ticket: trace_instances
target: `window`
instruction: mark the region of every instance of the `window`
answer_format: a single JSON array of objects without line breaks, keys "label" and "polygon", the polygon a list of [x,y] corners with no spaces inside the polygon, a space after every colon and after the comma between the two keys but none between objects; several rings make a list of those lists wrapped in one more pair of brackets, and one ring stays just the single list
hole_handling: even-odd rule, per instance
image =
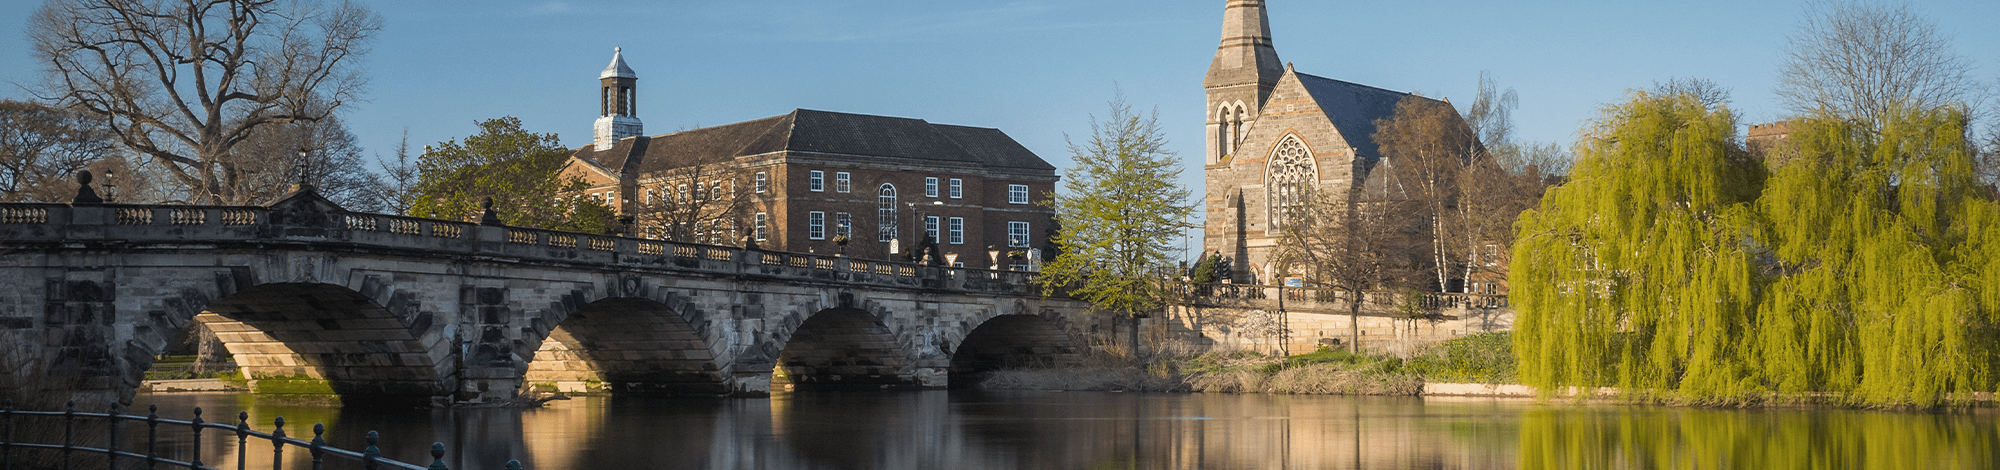
[{"label": "window", "polygon": [[951,178],[948,185],[949,193],[949,197],[953,199],[959,199],[963,198],[963,180],[959,178]]},{"label": "window", "polygon": [[809,172],[808,184],[809,182],[809,190],[813,192],[824,192],[825,175],[823,171],[817,170],[813,170]]},{"label": "window", "polygon": [[1011,221],[1007,224],[1008,230],[1008,239],[1009,247],[1030,247],[1030,239],[1029,235],[1030,227],[1029,222]]},{"label": "window", "polygon": [[925,177],[925,196],[933,198],[939,197],[939,178],[933,177]]},{"label": "window", "polygon": [[850,213],[844,212],[839,212],[835,214],[835,236],[852,238],[852,217]]},{"label": "window", "polygon": [[835,177],[835,191],[841,193],[850,193],[851,178],[850,174],[847,172],[836,172]]},{"label": "window", "polygon": [[1029,204],[1029,191],[1026,185],[1009,184],[1008,187],[1008,202],[1011,204]]},{"label": "window", "polygon": [[676,200],[677,203],[686,203],[689,199],[689,188],[687,184],[678,185],[678,194]]},{"label": "window", "polygon": [[719,181],[713,182],[711,194],[715,199],[719,200],[729,193],[724,192],[723,184]]},{"label": "window", "polygon": [[964,218],[960,217],[953,217],[949,219],[948,232],[949,243],[955,245],[964,244]]},{"label": "window", "polygon": [[767,214],[761,212],[754,215],[753,226],[753,236],[756,241],[765,241],[767,238],[766,230],[767,224]]},{"label": "window", "polygon": [[897,194],[894,186],[884,183],[878,191],[878,222],[879,236],[878,241],[887,242],[895,239],[897,228]]},{"label": "window", "polygon": [[753,192],[761,194],[767,192],[769,186],[768,175],[764,172],[757,172],[754,176],[754,181]]},{"label": "window", "polygon": [[826,236],[825,212],[817,211],[812,211],[808,213],[808,238],[814,240],[824,240]]},{"label": "window", "polygon": [[697,221],[692,226],[692,230],[687,235],[692,242],[697,243],[716,243],[711,238],[709,231],[709,224],[704,221]]},{"label": "window", "polygon": [[649,205],[653,204],[653,198],[654,190],[651,188],[644,188],[644,204]]},{"label": "window", "polygon": [[693,202],[700,202],[707,199],[707,194],[706,187],[698,182],[693,185]]},{"label": "window", "polygon": [[1276,231],[1282,227],[1286,220],[1300,215],[1310,201],[1309,190],[1316,179],[1316,173],[1309,149],[1295,136],[1288,135],[1280,144],[1271,158],[1268,167],[1267,186],[1270,208],[1269,230]]},{"label": "window", "polygon": [[940,240],[940,217],[936,216],[927,216],[925,219],[925,233],[929,240]]},{"label": "window", "polygon": [[1484,259],[1484,266],[1495,266],[1498,264],[1499,256],[1499,249],[1498,245],[1492,244],[1484,245],[1485,250]]}]

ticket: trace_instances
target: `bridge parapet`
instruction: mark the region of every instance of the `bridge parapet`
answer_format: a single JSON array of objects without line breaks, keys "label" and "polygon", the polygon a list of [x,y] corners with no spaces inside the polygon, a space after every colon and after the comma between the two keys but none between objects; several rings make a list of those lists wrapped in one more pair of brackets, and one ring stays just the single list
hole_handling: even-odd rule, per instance
[{"label": "bridge parapet", "polygon": [[265,206],[0,204],[0,240],[15,247],[105,244],[130,249],[185,246],[189,244],[334,245],[352,249],[401,251],[537,263],[620,267],[722,276],[838,283],[879,287],[1009,295],[1035,295],[1034,273],[946,267],[633,238],[624,236],[472,224],[466,222],[347,211],[308,192]]}]

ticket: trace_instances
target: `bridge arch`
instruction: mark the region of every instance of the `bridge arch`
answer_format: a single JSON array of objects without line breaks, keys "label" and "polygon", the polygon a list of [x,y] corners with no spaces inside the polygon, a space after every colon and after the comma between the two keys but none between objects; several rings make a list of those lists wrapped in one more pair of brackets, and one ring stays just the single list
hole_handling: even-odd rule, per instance
[{"label": "bridge arch", "polygon": [[974,386],[984,373],[1008,368],[1059,367],[1076,365],[1083,358],[1087,343],[1084,337],[1073,330],[1066,319],[1052,312],[1033,312],[1024,302],[1016,300],[1004,313],[992,312],[976,323],[968,323],[966,328],[951,333],[957,346],[950,354],[950,384],[954,389]]},{"label": "bridge arch", "polygon": [[715,343],[693,323],[698,317],[684,301],[680,310],[658,300],[640,297],[608,297],[583,305],[561,317],[529,357],[525,381],[531,390],[561,392],[607,392],[621,394],[670,394],[721,395],[729,392],[730,376],[720,368]]},{"label": "bridge arch", "polygon": [[441,356],[449,353],[424,347],[423,336],[431,326],[427,316],[414,325],[363,294],[339,285],[316,283],[269,283],[241,289],[208,303],[192,320],[210,329],[225,346],[256,390],[270,392],[314,392],[317,380],[343,398],[421,400],[448,395],[448,382],[454,371]]},{"label": "bridge arch", "polygon": [[833,308],[816,312],[792,329],[774,363],[774,387],[789,385],[794,391],[837,390],[911,389],[924,387],[911,357],[883,317],[867,310],[856,308]]}]

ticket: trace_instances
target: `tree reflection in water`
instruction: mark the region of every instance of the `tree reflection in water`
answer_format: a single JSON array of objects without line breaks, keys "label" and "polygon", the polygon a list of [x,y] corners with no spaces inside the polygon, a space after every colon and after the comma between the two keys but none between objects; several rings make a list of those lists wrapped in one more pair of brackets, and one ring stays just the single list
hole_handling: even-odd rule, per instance
[{"label": "tree reflection in water", "polygon": [[[335,445],[350,445],[368,430],[382,431],[384,453],[401,460],[428,464],[428,442],[446,443],[450,468],[496,469],[509,458],[521,459],[528,469],[1100,469],[1512,469],[1988,469],[2000,451],[2000,437],[1991,408],[1952,414],[1834,410],[1716,410],[1538,402],[1523,400],[1197,394],[986,392],[968,391],[779,393],[768,399],[581,397],[533,410],[495,409],[418,410],[369,408],[245,395],[140,395],[139,403],[160,403],[163,417],[183,417],[192,406],[206,407],[209,416],[234,416],[239,409],[250,412],[253,425],[262,431],[275,416],[285,416],[295,437],[314,422],[326,422]],[[212,436],[202,444],[225,467],[234,467],[234,440]],[[300,452],[287,454],[288,468],[307,468]],[[268,467],[266,450],[248,466]]]}]

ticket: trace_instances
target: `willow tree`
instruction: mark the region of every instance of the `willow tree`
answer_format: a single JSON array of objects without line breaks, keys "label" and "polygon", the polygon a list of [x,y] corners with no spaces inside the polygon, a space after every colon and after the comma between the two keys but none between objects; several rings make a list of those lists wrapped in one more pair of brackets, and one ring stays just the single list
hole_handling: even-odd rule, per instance
[{"label": "willow tree", "polygon": [[1931,406],[1968,400],[1972,392],[1992,390],[1996,344],[1994,327],[2000,299],[2000,210],[1979,182],[1963,114],[1948,108],[1908,108],[1884,111],[1877,122],[1859,122],[1829,113],[1793,121],[1791,138],[1800,158],[1789,159],[1777,169],[1759,206],[1771,223],[1768,241],[1779,267],[1756,333],[1766,380],[1782,392],[1833,392],[1858,404]]},{"label": "willow tree", "polygon": [[1752,391],[1749,350],[1737,341],[1749,329],[1758,287],[1754,251],[1754,202],[1758,194],[1762,164],[1749,159],[1737,143],[1735,117],[1726,109],[1709,109],[1693,94],[1656,95],[1640,92],[1627,102],[1604,108],[1578,146],[1578,159],[1569,183],[1547,192],[1540,207],[1524,213],[1518,223],[1511,285],[1518,312],[1515,337],[1522,381],[1551,392],[1561,386],[1616,386],[1638,395],[1678,394],[1699,397],[1728,397]]}]

